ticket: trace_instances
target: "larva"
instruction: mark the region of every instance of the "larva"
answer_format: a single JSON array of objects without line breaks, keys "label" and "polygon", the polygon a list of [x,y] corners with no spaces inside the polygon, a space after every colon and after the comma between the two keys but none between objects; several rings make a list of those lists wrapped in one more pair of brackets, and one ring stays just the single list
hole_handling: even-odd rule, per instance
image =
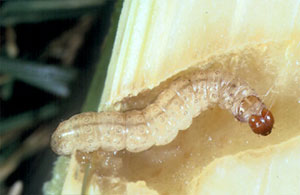
[{"label": "larva", "polygon": [[60,124],[52,136],[51,145],[52,149],[58,154],[63,155],[68,155],[77,150],[84,152],[91,152],[101,148],[107,151],[117,151],[125,149],[131,152],[138,152],[146,150],[154,145],[165,145],[172,141],[177,135],[179,130],[187,129],[192,124],[192,119],[210,107],[217,104],[224,109],[230,110],[233,115],[241,122],[248,122],[254,133],[262,135],[268,135],[272,130],[274,119],[271,113],[258,97],[254,90],[249,87],[245,82],[228,74],[217,71],[202,71],[198,70],[187,75],[179,77],[160,93],[154,102],[143,109],[123,112],[89,112],[78,114],[65,121]]}]

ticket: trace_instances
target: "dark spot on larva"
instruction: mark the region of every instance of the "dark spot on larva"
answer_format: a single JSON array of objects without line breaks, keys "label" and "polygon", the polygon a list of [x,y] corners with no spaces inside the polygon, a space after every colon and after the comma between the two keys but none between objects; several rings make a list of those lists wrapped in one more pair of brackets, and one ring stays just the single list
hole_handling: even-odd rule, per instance
[{"label": "dark spot on larva", "polygon": [[116,132],[119,134],[122,134],[122,127],[121,126],[117,126],[116,128]]},{"label": "dark spot on larva", "polygon": [[88,132],[88,134],[92,133],[93,129],[92,126],[88,125],[84,127],[87,134]]},{"label": "dark spot on larva", "polygon": [[137,118],[137,122],[141,123],[142,121],[143,123],[144,119],[142,115],[139,115]]},{"label": "dark spot on larva", "polygon": [[146,134],[146,131],[142,125],[140,128],[139,126],[139,133],[142,134]]}]

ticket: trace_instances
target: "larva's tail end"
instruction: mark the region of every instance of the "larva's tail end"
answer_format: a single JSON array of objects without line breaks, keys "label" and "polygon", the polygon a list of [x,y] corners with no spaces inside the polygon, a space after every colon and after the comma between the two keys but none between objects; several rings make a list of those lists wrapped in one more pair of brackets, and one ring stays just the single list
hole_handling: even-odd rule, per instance
[{"label": "larva's tail end", "polygon": [[61,134],[59,127],[58,130],[57,128],[53,134],[52,133],[50,144],[52,151],[59,155],[69,155],[68,149],[67,151],[69,145]]},{"label": "larva's tail end", "polygon": [[60,148],[59,145],[60,145],[58,141],[57,140],[57,136],[55,131],[51,137],[50,145],[53,152],[59,155],[62,155],[62,152],[58,149]]},{"label": "larva's tail end", "polygon": [[272,114],[268,109],[264,108],[261,112],[261,115],[252,115],[249,119],[249,125],[253,131],[254,133],[259,134],[265,136],[269,135],[271,133],[274,123],[274,118]]}]

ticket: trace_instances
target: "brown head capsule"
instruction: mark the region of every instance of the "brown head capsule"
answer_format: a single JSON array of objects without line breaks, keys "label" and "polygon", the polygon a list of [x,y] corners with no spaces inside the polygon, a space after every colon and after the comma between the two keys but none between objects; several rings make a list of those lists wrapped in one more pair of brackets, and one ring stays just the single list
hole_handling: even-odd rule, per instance
[{"label": "brown head capsule", "polygon": [[259,134],[265,136],[271,133],[272,127],[273,129],[274,120],[273,116],[271,112],[265,108],[261,111],[261,115],[252,115],[249,119],[249,126],[250,126],[254,133]]}]

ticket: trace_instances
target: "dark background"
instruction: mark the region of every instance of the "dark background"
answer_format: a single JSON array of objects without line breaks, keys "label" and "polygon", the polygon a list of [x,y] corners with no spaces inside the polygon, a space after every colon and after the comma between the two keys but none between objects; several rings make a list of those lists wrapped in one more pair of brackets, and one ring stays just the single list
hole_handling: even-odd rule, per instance
[{"label": "dark background", "polygon": [[[71,17],[52,19],[43,21],[22,23],[14,25],[17,39],[16,42],[19,49],[18,60],[31,61],[47,64],[53,64],[59,67],[61,62],[55,59],[47,59],[41,60],[40,57],[47,46],[54,39],[77,24],[79,17],[85,14],[93,14],[95,18],[89,31],[85,34],[83,43],[76,55],[74,63],[72,65],[72,69],[76,70],[78,74],[68,85],[71,92],[67,97],[61,97],[26,83],[21,80],[15,79],[13,86],[12,95],[7,99],[0,98],[0,106],[1,110],[0,114],[1,120],[8,119],[20,113],[40,108],[50,102],[55,102],[59,109],[58,113],[54,116],[35,124],[30,125],[30,127],[25,131],[13,142],[1,149],[0,155],[4,153],[6,149],[13,147],[16,148],[20,147],[21,143],[37,129],[42,125],[53,132],[59,122],[67,118],[80,111],[86,97],[95,69],[95,65],[99,60],[101,54],[100,50],[110,23],[110,17],[114,7],[115,1],[106,1],[103,5],[93,9]],[[2,192],[6,192],[17,180],[23,181],[23,194],[42,194],[43,183],[51,179],[51,173],[53,164],[57,157],[52,151],[49,146],[22,160],[16,170],[10,174],[8,178],[1,184]],[[4,36],[7,26],[3,24],[0,28],[0,56],[8,58],[3,50],[6,41]],[[0,8],[2,8],[6,2],[1,1]],[[5,73],[0,73],[0,75],[5,75]]]}]

